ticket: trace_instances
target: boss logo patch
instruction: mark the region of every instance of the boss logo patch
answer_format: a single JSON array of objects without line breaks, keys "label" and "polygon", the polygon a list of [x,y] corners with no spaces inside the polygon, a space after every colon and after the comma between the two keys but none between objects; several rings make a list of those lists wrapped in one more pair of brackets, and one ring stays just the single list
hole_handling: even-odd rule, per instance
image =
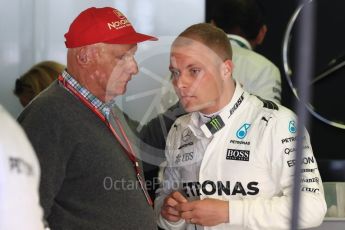
[{"label": "boss logo patch", "polygon": [[250,151],[248,150],[229,149],[227,150],[226,159],[229,160],[245,161],[249,161]]}]

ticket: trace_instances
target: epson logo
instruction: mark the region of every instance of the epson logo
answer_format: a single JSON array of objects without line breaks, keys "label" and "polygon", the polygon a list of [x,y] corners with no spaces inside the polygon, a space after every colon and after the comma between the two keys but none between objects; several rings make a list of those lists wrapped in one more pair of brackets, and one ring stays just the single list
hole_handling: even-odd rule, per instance
[{"label": "epson logo", "polygon": [[[302,162],[302,164],[308,165],[307,164],[315,163],[313,155],[312,157],[303,157]],[[292,167],[295,166],[296,162],[296,161],[294,158],[293,160],[289,160],[287,161],[288,167]]]},{"label": "epson logo", "polygon": [[248,150],[229,149],[227,150],[226,159],[229,160],[245,161],[249,161],[250,151]]}]

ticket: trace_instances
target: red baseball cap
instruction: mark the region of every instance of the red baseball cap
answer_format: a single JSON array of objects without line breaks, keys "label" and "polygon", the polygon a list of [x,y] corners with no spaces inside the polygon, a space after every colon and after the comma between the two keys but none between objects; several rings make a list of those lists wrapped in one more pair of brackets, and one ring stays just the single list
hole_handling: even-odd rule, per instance
[{"label": "red baseball cap", "polygon": [[92,7],[87,9],[79,14],[69,27],[69,31],[64,35],[66,40],[65,43],[67,48],[74,48],[97,43],[122,44],[133,44],[149,40],[159,40],[156,38],[145,34],[137,33],[129,21],[121,12],[114,8],[109,7],[99,8]]}]

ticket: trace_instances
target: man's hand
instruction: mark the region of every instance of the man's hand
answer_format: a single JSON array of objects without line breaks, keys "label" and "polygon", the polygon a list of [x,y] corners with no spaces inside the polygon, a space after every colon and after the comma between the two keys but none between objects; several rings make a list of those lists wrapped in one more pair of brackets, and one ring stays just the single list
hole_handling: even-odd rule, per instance
[{"label": "man's hand", "polygon": [[188,201],[187,200],[180,192],[174,191],[176,192],[173,192],[168,196],[164,199],[164,201],[163,205],[161,209],[161,213],[162,217],[169,221],[174,222],[176,222],[180,220],[181,218],[179,211],[177,211],[175,207],[179,204],[185,203]]},{"label": "man's hand", "polygon": [[214,226],[223,223],[229,223],[229,202],[220,200],[207,198],[203,200],[198,200],[186,203],[181,203],[175,206],[175,210],[180,211],[181,218],[185,219],[187,223],[197,224],[204,226]]}]

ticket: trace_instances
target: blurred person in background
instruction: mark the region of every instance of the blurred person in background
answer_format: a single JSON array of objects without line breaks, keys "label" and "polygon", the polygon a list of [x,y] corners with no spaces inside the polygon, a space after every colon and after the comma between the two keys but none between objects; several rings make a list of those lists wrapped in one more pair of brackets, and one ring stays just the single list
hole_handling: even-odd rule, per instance
[{"label": "blurred person in background", "polygon": [[211,19],[211,23],[222,29],[227,34],[233,49],[233,56],[234,68],[233,75],[234,79],[241,83],[244,89],[248,92],[274,102],[280,104],[281,100],[281,76],[278,68],[264,56],[254,51],[255,48],[263,43],[268,29],[265,23],[264,11],[258,0],[217,0],[212,10]]},{"label": "blurred person in background", "polygon": [[33,66],[25,73],[19,78],[16,80],[15,85],[14,93],[19,99],[23,107],[24,107],[35,97],[42,91],[49,86],[52,82],[56,80],[61,73],[65,68],[65,66],[57,62],[53,61],[43,61]]}]

